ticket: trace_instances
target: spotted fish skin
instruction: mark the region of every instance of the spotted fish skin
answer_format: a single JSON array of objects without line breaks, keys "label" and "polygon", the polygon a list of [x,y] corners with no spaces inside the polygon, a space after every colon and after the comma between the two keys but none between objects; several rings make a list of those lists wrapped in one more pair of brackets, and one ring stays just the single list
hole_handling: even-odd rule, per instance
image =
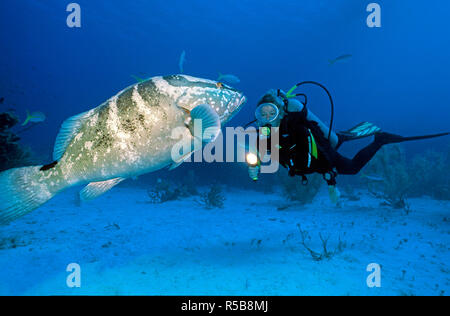
[{"label": "spotted fish skin", "polygon": [[[7,179],[0,174],[0,188],[7,185],[10,190],[27,190],[27,195],[38,195],[45,191],[39,200],[19,215],[31,211],[62,190],[75,185],[105,181],[118,178],[130,178],[161,169],[174,163],[171,154],[173,146],[179,142],[182,137],[192,137],[191,132],[186,124],[190,111],[199,105],[207,104],[216,111],[222,124],[231,119],[239,110],[245,101],[243,94],[237,90],[211,80],[196,78],[185,75],[172,75],[163,77],[154,77],[126,88],[96,108],[70,119],[63,126],[55,146],[55,159],[57,163],[54,167],[47,170],[41,170],[37,167],[21,168],[20,179],[14,181],[14,173],[10,172]],[[18,217],[13,215],[16,204],[8,200],[0,201],[0,223]],[[172,136],[175,129],[181,130],[183,135]],[[18,194],[16,200],[20,200],[22,195]]]}]

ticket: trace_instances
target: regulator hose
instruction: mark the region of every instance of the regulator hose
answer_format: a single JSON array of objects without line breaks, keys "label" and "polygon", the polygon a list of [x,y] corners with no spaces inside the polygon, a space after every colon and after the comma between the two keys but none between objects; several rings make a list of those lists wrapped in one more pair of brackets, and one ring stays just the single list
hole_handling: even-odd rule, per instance
[{"label": "regulator hose", "polygon": [[331,107],[331,116],[329,130],[328,136],[328,140],[330,141],[334,119],[334,104],[333,99],[330,92],[329,91],[325,86],[320,83],[313,81],[304,81],[297,84],[288,91],[286,95],[287,98],[293,98],[298,96],[302,96],[305,97],[305,102],[304,104],[306,107],[307,99],[306,95],[301,93],[297,94],[293,94],[294,91],[299,87],[303,85],[310,84],[318,86],[324,90],[327,94],[329,98]]}]

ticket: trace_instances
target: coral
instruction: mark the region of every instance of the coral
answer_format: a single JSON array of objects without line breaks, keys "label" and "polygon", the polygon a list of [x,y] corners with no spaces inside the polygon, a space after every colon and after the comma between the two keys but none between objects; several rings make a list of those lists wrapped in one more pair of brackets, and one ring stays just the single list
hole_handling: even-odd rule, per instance
[{"label": "coral", "polygon": [[187,175],[183,179],[180,184],[176,184],[168,180],[158,179],[157,184],[152,188],[147,190],[147,193],[150,199],[150,203],[157,204],[163,203],[169,201],[177,200],[180,198],[187,197],[199,194],[197,188],[195,174],[193,171],[189,171]]},{"label": "coral", "polygon": [[450,200],[450,173],[449,169],[450,163],[450,148],[449,146],[447,153],[434,151],[428,151],[420,155],[416,155],[412,162],[410,167],[411,181],[410,196],[416,196],[427,195],[440,200]]},{"label": "coral", "polygon": [[18,122],[18,118],[13,114],[9,112],[0,113],[0,171],[25,165],[31,163],[31,151],[17,143],[20,139],[16,134],[11,131],[11,128],[15,126]]},{"label": "coral", "polygon": [[32,243],[29,241],[25,241],[17,237],[10,237],[8,238],[1,238],[0,241],[0,250],[10,249],[14,249],[20,247],[24,247],[29,245]]},{"label": "coral", "polygon": [[439,152],[430,150],[421,154],[417,155],[408,163],[400,146],[396,145],[390,145],[383,148],[374,158],[363,171],[364,174],[374,175],[383,181],[373,181],[367,178],[363,180],[366,184],[370,192],[376,196],[385,200],[385,204],[391,205],[395,208],[402,208],[409,212],[409,207],[405,197],[416,197],[427,195],[436,199],[445,200],[450,200],[450,146],[446,152]]},{"label": "coral", "polygon": [[343,193],[340,197],[345,198],[349,200],[350,201],[360,201],[361,199],[361,198],[357,193],[354,186],[349,184],[348,184],[341,186]]},{"label": "coral", "polygon": [[324,238],[320,232],[319,236],[321,240],[323,249],[321,253],[317,252],[313,250],[308,246],[307,247],[306,241],[311,239],[308,232],[303,230],[302,229],[300,224],[297,224],[301,237],[302,241],[301,242],[302,246],[309,252],[314,261],[321,261],[325,259],[330,259],[337,254],[341,253],[345,247],[345,243],[342,242],[339,236],[339,241],[337,246],[335,250],[330,252],[328,249],[328,245],[329,237]]},{"label": "coral", "polygon": [[157,183],[153,188],[147,190],[147,193],[150,199],[150,202],[154,204],[160,204],[169,201],[177,200],[181,196],[181,192],[178,186],[174,184],[170,181],[159,179]]},{"label": "coral", "polygon": [[193,170],[189,170],[186,176],[182,178],[181,186],[180,188],[182,196],[194,196],[199,194],[197,186],[198,186],[198,179],[196,179],[196,176],[194,171]]},{"label": "coral", "polygon": [[225,199],[226,199],[223,193],[222,187],[216,184],[210,187],[209,191],[206,192],[202,194],[199,203],[203,206],[208,209],[219,208],[223,208]]},{"label": "coral", "polygon": [[375,197],[383,199],[385,204],[400,209],[408,209],[406,198],[411,186],[410,176],[408,172],[408,168],[403,150],[399,145],[390,145],[382,148],[367,166],[364,168],[363,173],[373,175],[382,180],[378,181],[373,181],[369,178],[364,179],[369,190]]},{"label": "coral", "polygon": [[307,204],[312,202],[319,191],[322,184],[323,184],[323,180],[321,176],[317,174],[312,175],[308,176],[308,184],[303,184],[300,177],[290,177],[284,170],[279,172],[278,173],[279,180],[284,194],[289,201],[298,202],[301,204]]}]

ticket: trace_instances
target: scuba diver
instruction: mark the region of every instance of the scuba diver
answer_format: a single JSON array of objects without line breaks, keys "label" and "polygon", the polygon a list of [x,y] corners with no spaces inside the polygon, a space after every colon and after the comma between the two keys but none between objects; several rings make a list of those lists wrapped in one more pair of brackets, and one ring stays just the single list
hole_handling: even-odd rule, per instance
[{"label": "scuba diver", "polygon": [[[336,204],[340,194],[336,187],[336,178],[338,174],[349,175],[355,175],[365,166],[384,145],[444,136],[450,133],[445,133],[421,136],[405,137],[384,132],[378,127],[373,124],[366,122],[361,123],[347,131],[336,133],[332,131],[332,127],[334,116],[334,106],[332,97],[328,90],[318,82],[306,81],[296,85],[286,93],[281,90],[269,90],[258,103],[255,113],[255,120],[247,125],[255,123],[259,129],[257,143],[256,152],[247,153],[246,159],[249,169],[250,178],[256,181],[261,168],[261,161],[274,145],[272,141],[274,134],[278,132],[279,144],[275,144],[279,150],[279,163],[288,170],[290,176],[301,176],[303,184],[308,184],[306,175],[316,173],[322,174],[329,187],[330,199]],[[332,109],[331,114],[330,126],[328,127],[307,108],[307,96],[303,94],[292,94],[296,89],[305,84],[313,84],[322,88],[328,95]],[[345,157],[338,153],[338,149],[344,142],[359,139],[374,136],[374,141],[361,150],[351,159]],[[301,103],[296,97],[300,96],[304,98]],[[262,148],[267,148],[266,153],[262,152]]]}]

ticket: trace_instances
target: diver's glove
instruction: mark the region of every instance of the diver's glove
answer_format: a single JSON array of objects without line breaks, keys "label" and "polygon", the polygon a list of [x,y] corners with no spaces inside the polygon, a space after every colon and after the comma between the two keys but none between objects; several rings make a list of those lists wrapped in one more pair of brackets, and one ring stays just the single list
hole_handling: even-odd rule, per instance
[{"label": "diver's glove", "polygon": [[248,173],[249,171],[249,176],[253,181],[257,181],[260,171],[260,166],[256,165],[257,166],[249,166]]},{"label": "diver's glove", "polygon": [[336,205],[339,205],[340,201],[341,194],[339,190],[336,185],[336,178],[338,174],[336,170],[335,169],[323,174],[323,179],[327,182],[328,186],[328,191],[331,202]]}]

